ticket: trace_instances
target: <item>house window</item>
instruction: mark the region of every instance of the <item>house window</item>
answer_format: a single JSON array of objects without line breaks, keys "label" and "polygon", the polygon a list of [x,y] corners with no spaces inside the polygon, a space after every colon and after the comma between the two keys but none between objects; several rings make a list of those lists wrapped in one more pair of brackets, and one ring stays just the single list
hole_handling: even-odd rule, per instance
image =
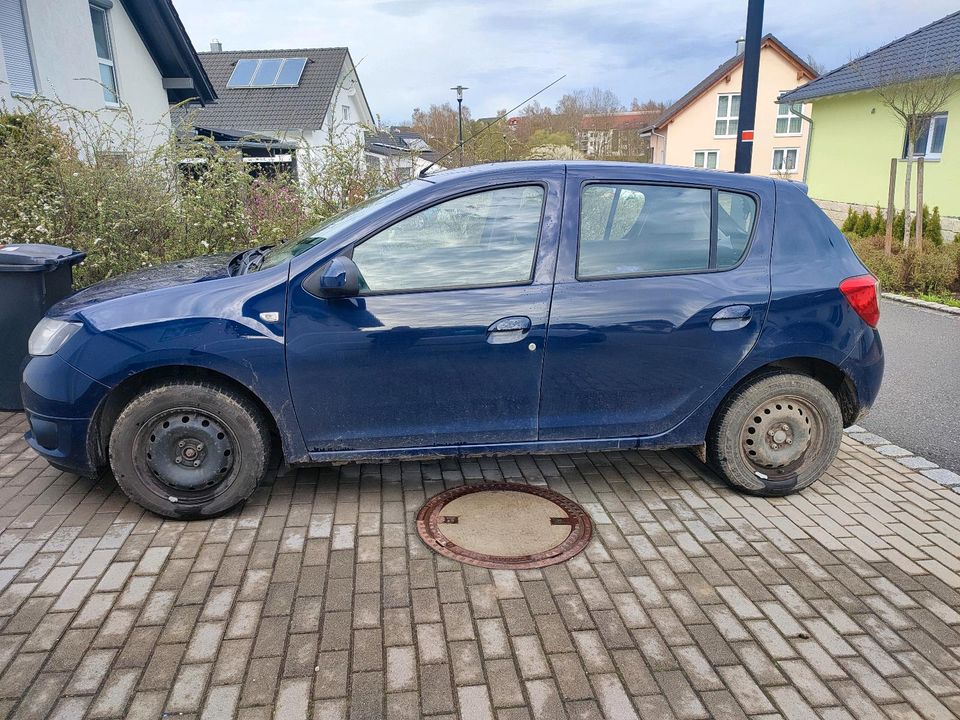
[{"label": "house window", "polygon": [[694,167],[699,168],[716,169],[718,165],[718,150],[702,150],[694,152]]},{"label": "house window", "polygon": [[798,150],[795,148],[776,148],[773,152],[772,172],[787,173],[794,173],[797,169],[797,154]]},{"label": "house window", "polygon": [[[927,159],[940,160],[944,143],[947,120],[947,113],[933,115],[923,119],[919,132],[914,144],[914,157],[923,157]],[[905,132],[902,160],[906,158],[907,152],[907,140]]]},{"label": "house window", "polygon": [[715,125],[715,136],[720,137],[735,137],[737,133],[740,101],[740,94],[721,94],[718,96],[717,115]]},{"label": "house window", "polygon": [[796,113],[802,112],[802,103],[796,103],[794,104],[778,104],[778,109],[775,134],[780,135],[797,135],[801,134],[802,119]]},{"label": "house window", "polygon": [[110,29],[107,12],[104,8],[94,5],[90,5],[90,10],[94,37],[99,67],[100,83],[102,87],[104,100],[109,105],[119,105],[113,51],[110,34]]},{"label": "house window", "polygon": [[22,0],[0,0],[0,37],[10,91],[14,94],[35,95],[37,90],[33,64],[22,4]]},{"label": "house window", "polygon": [[341,119],[346,122],[349,122],[351,119],[351,108],[347,105],[341,105]]}]

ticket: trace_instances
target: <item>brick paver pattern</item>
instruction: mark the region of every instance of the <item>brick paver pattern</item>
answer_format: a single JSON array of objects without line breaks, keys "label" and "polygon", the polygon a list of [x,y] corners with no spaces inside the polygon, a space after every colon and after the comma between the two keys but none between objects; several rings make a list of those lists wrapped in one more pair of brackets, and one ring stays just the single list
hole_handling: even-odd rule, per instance
[{"label": "brick paver pattern", "polygon": [[[165,521],[129,503],[110,478],[80,479],[47,466],[22,441],[23,415],[0,413],[0,717],[117,718],[201,717],[206,718],[545,718],[953,718],[960,714],[960,496],[847,438],[829,476],[804,493],[771,501],[729,491],[688,452],[627,452],[358,465],[301,470],[274,478],[240,509],[222,518],[188,523]],[[595,537],[586,551],[565,564],[523,572],[493,571],[458,564],[429,552],[416,535],[413,518],[426,497],[461,483],[506,480],[547,485],[579,501],[595,519]]]}]

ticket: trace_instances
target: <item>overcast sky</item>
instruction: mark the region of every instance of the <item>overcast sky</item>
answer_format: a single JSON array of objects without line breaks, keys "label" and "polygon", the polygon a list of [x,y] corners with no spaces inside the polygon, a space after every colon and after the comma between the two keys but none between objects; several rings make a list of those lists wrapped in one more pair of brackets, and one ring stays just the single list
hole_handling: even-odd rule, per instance
[{"label": "overcast sky", "polygon": [[[743,34],[747,1],[707,0],[173,0],[197,50],[206,50],[212,37],[220,39],[225,50],[349,46],[373,113],[389,123],[408,119],[413,108],[455,99],[450,87],[459,83],[469,87],[464,99],[477,118],[511,107],[560,75],[568,76],[538,99],[549,106],[566,91],[595,85],[615,91],[626,104],[634,97],[675,100],[735,52],[735,39]],[[958,9],[956,0],[767,0],[763,32],[772,32],[801,57],[812,56],[828,70]]]}]

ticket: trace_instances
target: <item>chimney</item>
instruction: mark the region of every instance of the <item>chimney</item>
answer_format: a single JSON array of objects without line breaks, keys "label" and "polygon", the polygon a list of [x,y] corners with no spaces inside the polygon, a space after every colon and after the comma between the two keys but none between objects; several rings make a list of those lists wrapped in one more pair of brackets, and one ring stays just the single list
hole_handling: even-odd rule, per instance
[{"label": "chimney", "polygon": [[217,39],[215,38],[210,41],[210,52],[222,52],[223,50],[222,43]]},{"label": "chimney", "polygon": [[736,40],[736,54],[741,56],[744,52],[745,46],[745,38],[741,37]]}]

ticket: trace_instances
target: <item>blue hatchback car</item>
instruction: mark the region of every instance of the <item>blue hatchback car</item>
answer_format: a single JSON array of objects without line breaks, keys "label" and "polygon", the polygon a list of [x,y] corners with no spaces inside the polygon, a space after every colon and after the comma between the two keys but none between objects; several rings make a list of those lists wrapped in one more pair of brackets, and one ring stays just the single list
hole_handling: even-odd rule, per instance
[{"label": "blue hatchback car", "polygon": [[827,469],[837,453],[842,431],[872,405],[879,389],[884,361],[878,331],[878,287],[843,236],[797,184],[758,177],[639,164],[531,162],[472,167],[416,179],[325,222],[297,240],[232,256],[209,256],[144,270],[89,287],[55,306],[33,332],[22,388],[31,445],[57,467],[90,476],[109,465],[122,489],[139,504],[163,516],[187,518],[221,514],[253,493],[277,450],[289,465],[397,458],[699,446],[720,477],[748,493],[777,496],[807,487]]}]

